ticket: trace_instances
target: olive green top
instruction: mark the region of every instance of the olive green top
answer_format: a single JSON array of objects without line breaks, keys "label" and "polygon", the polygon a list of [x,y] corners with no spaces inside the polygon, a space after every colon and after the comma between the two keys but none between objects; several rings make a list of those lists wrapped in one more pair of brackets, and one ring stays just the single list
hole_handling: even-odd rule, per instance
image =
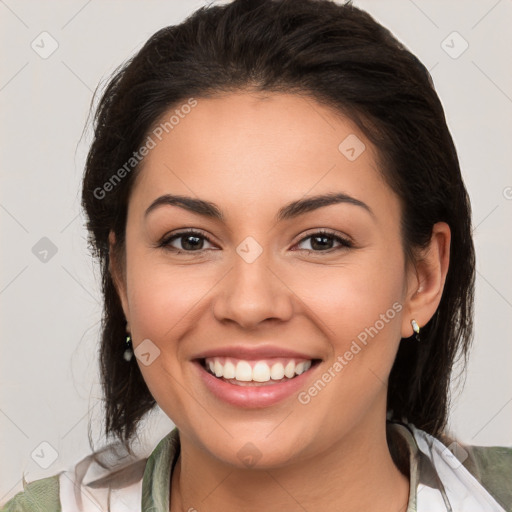
[{"label": "olive green top", "polygon": [[[114,512],[169,512],[170,487],[171,475],[180,452],[179,430],[175,427],[157,445],[148,458],[142,459],[131,458],[125,454],[121,456],[118,444],[115,453],[112,445],[102,450],[99,459],[109,466],[105,469],[90,455],[66,471],[24,485],[24,489],[4,504],[0,510],[4,512],[85,512],[102,510]],[[407,447],[410,485],[410,492],[407,512],[512,512],[512,447],[489,447],[466,445],[444,438],[445,444],[409,423],[387,422],[392,434],[406,441],[402,445]],[[198,503],[194,504],[198,511],[202,507]]]}]

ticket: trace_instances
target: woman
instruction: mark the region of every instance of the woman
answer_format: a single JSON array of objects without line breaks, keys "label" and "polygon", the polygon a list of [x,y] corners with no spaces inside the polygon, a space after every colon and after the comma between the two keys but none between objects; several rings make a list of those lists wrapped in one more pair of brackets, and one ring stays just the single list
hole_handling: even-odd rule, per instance
[{"label": "woman", "polygon": [[[199,10],[182,24],[157,31],[133,59],[112,77],[96,112],[95,135],[87,160],[82,195],[92,246],[101,264],[105,304],[101,352],[102,381],[106,403],[106,433],[120,440],[65,472],[29,484],[2,510],[103,510],[202,511],[259,510],[500,511],[512,509],[512,448],[465,446],[445,435],[451,367],[457,355],[467,356],[472,332],[474,261],[469,202],[441,105],[425,67],[386,30],[361,9],[324,0],[238,1]],[[158,404],[176,425],[147,459],[139,460],[128,449],[141,419]]]}]

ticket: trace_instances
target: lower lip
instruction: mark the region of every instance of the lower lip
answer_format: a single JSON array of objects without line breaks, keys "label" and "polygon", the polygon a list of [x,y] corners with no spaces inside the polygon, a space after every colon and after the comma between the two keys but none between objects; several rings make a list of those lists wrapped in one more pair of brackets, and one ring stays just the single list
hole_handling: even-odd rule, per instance
[{"label": "lower lip", "polygon": [[218,398],[234,406],[245,408],[259,408],[271,406],[300,391],[315,371],[319,363],[314,365],[308,370],[300,375],[290,380],[274,384],[269,384],[262,386],[254,386],[248,385],[242,386],[228,383],[210,374],[202,365],[199,361],[193,361],[200,374],[200,377],[210,392]]}]

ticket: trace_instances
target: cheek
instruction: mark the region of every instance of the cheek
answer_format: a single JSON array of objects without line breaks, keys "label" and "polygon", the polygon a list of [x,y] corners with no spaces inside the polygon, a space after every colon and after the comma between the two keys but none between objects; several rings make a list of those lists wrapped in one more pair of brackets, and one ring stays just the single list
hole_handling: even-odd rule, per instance
[{"label": "cheek", "polygon": [[[363,257],[352,265],[339,268],[324,269],[315,276],[311,275],[308,279],[302,276],[303,289],[305,301],[321,322],[317,322],[329,343],[332,354],[318,380],[300,396],[300,403],[305,405],[305,411],[316,411],[315,416],[323,419],[323,429],[339,432],[347,428],[348,423],[356,423],[371,407],[377,397],[385,396],[384,387],[395,358],[400,339],[402,311],[404,272],[401,258],[382,260],[376,254],[369,258]],[[386,260],[385,264],[378,263]]]},{"label": "cheek", "polygon": [[201,298],[207,296],[207,292],[212,286],[210,282],[211,277],[204,268],[183,265],[171,264],[154,255],[148,255],[144,250],[134,249],[127,263],[127,282],[128,302],[132,326],[137,332],[136,338],[147,338],[159,340],[179,339],[182,325],[190,322],[190,318],[201,309]]},{"label": "cheek", "polygon": [[325,427],[337,431],[346,427],[346,409],[352,410],[351,421],[356,421],[367,411],[378,396],[383,396],[385,384],[394,361],[400,339],[402,322],[404,270],[402,258],[381,252],[366,253],[343,267],[324,268],[315,275],[304,272],[295,283],[302,286],[299,296],[304,296],[306,304],[321,322],[317,322],[330,346],[331,356],[320,379],[325,379],[326,385],[321,382],[304,391],[302,403],[308,403],[326,423]]},{"label": "cheek", "polygon": [[400,333],[400,312],[404,298],[404,279],[403,260],[395,255],[369,252],[361,255],[356,254],[348,262],[335,266],[312,266],[299,268],[290,275],[288,281],[290,287],[319,320],[318,325],[322,327],[325,335],[331,340],[331,344],[336,352],[344,351],[345,346],[362,333],[363,339],[365,330],[377,324],[378,331],[393,331],[392,337]]},{"label": "cheek", "polygon": [[207,303],[208,291],[213,286],[204,271],[192,270],[192,267],[173,265],[165,263],[150,255],[142,249],[135,248],[129,255],[127,262],[127,292],[133,343],[135,348],[146,340],[150,340],[149,349],[151,363],[147,365],[136,359],[144,379],[152,395],[160,406],[166,411],[175,423],[187,415],[190,408],[190,396],[183,392],[188,362],[182,348],[181,340],[188,334],[199,316],[204,315],[204,307]]}]

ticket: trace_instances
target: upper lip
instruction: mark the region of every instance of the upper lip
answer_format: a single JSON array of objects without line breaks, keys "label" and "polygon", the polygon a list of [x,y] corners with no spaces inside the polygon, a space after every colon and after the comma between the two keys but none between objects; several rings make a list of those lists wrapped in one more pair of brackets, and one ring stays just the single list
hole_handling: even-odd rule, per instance
[{"label": "upper lip", "polygon": [[221,357],[223,356],[237,358],[235,359],[249,360],[273,358],[291,358],[311,360],[320,358],[307,354],[281,347],[270,345],[253,346],[241,345],[233,345],[229,346],[209,349],[195,355],[192,359],[201,359],[213,357]]}]

